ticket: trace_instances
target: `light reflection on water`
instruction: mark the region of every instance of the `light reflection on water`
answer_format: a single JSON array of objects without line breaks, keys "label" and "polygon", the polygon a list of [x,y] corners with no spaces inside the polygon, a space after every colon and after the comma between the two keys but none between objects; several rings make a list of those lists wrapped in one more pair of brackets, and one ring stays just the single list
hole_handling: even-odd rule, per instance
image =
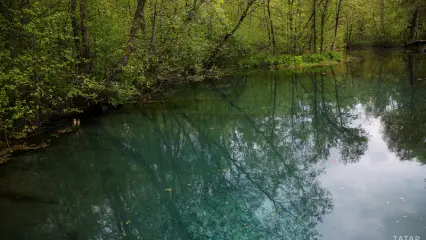
[{"label": "light reflection on water", "polygon": [[125,107],[100,118],[85,121],[78,132],[55,139],[50,148],[18,155],[0,168],[0,235],[10,239],[307,239],[394,239],[393,236],[420,236],[426,239],[426,170],[422,165],[426,160],[426,93],[424,59],[420,56],[407,56],[400,52],[374,54],[368,51],[355,53],[361,60],[342,64],[335,67],[297,72],[256,72],[247,76],[229,77],[213,84],[208,82],[198,83],[176,91],[168,102]]}]

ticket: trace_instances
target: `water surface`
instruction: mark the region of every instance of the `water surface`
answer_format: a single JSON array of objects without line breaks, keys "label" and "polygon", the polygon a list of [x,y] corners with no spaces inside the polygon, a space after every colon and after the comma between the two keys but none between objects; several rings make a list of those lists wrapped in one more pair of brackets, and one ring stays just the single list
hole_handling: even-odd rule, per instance
[{"label": "water surface", "polygon": [[333,67],[312,70],[286,71],[260,71],[244,76],[228,77],[219,81],[198,83],[177,90],[169,96],[170,100],[135,106],[127,106],[96,119],[85,120],[77,132],[54,139],[49,148],[17,155],[0,167],[0,236],[4,239],[293,239],[392,239],[396,236],[418,236],[426,240],[426,169],[423,165],[426,161],[426,59],[419,55],[407,55],[401,52],[378,52],[366,51],[354,53],[356,60]]}]

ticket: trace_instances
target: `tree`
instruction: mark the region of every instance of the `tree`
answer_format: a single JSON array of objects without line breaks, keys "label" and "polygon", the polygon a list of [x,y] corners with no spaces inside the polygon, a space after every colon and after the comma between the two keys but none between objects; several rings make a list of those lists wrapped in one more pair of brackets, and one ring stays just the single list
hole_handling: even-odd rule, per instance
[{"label": "tree", "polygon": [[335,21],[334,32],[332,44],[331,46],[331,50],[334,50],[335,48],[335,44],[338,30],[339,26],[339,22],[341,17],[341,12],[342,4],[343,0],[336,0],[337,2],[337,7]]},{"label": "tree", "polygon": [[5,135],[12,138],[22,137],[38,129],[53,115],[62,116],[79,112],[89,106],[100,102],[117,105],[167,86],[165,82],[183,82],[188,79],[199,79],[211,74],[211,68],[231,70],[240,66],[238,62],[265,55],[273,55],[280,60],[282,54],[299,55],[326,51],[353,45],[398,45],[426,36],[426,22],[424,1],[418,0],[396,1],[372,0],[337,1],[325,0],[302,1],[298,0],[277,1],[271,0],[229,1],[193,0],[176,0],[171,3],[159,0],[147,1],[81,0],[18,1],[4,0],[0,2],[0,64],[1,68],[0,85],[2,112],[0,118],[0,136],[5,143]]},{"label": "tree", "polygon": [[275,55],[276,48],[276,45],[274,29],[273,21],[271,15],[271,9],[270,4],[271,0],[267,0],[267,9],[269,21],[269,25],[270,29],[272,44],[272,50]]},{"label": "tree", "polygon": [[130,36],[126,47],[123,55],[120,62],[107,76],[106,81],[108,82],[112,80],[116,77],[118,73],[122,72],[124,67],[128,64],[129,59],[132,53],[136,52],[137,38],[137,32],[141,23],[143,19],[146,0],[139,0],[138,3],[134,16],[133,21],[130,32]]},{"label": "tree", "polygon": [[320,50],[322,54],[324,51],[324,43],[325,33],[326,21],[328,9],[328,7],[330,0],[324,0],[324,1],[321,13],[321,35]]},{"label": "tree", "polygon": [[[88,75],[91,71],[91,51],[90,46],[91,44],[89,35],[88,24],[88,0],[81,0],[80,5],[80,27],[81,31],[82,47],[81,53],[82,61],[82,66],[83,72]],[[75,4],[75,0],[71,0],[74,1]]]},{"label": "tree", "polygon": [[418,26],[418,21],[420,8],[419,6],[415,6],[415,7],[412,19],[410,25],[410,30],[408,38],[408,43],[410,43],[414,41]]},{"label": "tree", "polygon": [[251,11],[250,12],[251,7],[255,4],[257,0],[248,0],[245,7],[243,12],[240,17],[238,21],[232,29],[232,30],[225,34],[214,48],[212,53],[208,59],[205,65],[206,70],[207,69],[211,69],[213,66],[215,60],[222,47],[229,39],[238,29],[243,22],[244,20]]}]

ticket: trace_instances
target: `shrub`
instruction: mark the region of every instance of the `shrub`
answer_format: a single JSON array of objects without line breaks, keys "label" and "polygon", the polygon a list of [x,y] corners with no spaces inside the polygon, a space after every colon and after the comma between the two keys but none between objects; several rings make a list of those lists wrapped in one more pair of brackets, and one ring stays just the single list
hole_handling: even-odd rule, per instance
[{"label": "shrub", "polygon": [[328,55],[330,60],[339,61],[340,61],[342,57],[340,53],[336,52],[329,52]]},{"label": "shrub", "polygon": [[304,66],[327,61],[340,61],[341,57],[340,53],[334,52],[328,52],[330,53],[316,54],[311,54],[298,56],[286,55],[282,55],[276,56],[272,55],[260,56],[255,56],[246,58],[240,61],[239,66],[245,69],[262,68],[275,67],[281,65],[287,67]]}]

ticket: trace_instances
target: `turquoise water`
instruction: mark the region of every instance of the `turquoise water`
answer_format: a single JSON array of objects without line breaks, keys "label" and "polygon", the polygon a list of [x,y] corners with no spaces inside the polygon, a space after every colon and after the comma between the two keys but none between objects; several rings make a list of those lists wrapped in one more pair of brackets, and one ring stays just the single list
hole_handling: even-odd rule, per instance
[{"label": "turquoise water", "polygon": [[354,53],[353,61],[336,66],[312,70],[286,71],[261,71],[242,76],[227,77],[219,81],[197,83],[174,91],[163,100],[141,105],[128,105],[98,118],[85,120],[77,132],[55,138],[47,149],[15,155],[9,162],[0,166],[0,235],[2,239],[302,239],[392,239],[396,236],[418,236],[426,240],[426,169],[423,165],[426,161],[426,60],[420,55],[407,55],[401,52],[378,52],[366,51]]}]

